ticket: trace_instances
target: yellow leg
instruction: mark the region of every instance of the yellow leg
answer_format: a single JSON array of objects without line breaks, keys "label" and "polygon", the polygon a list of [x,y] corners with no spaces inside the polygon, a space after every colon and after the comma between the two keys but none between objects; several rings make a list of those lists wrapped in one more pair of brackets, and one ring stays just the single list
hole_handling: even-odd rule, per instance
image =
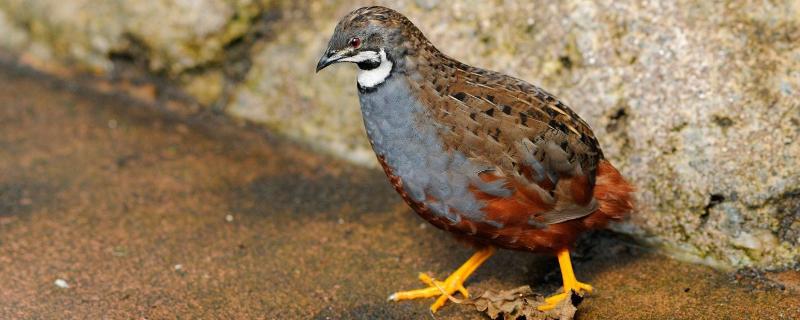
[{"label": "yellow leg", "polygon": [[388,301],[395,301],[434,297],[439,297],[429,309],[434,313],[457,291],[461,293],[465,298],[469,298],[469,293],[463,285],[463,282],[483,263],[495,253],[495,247],[487,247],[478,251],[460,267],[443,281],[438,281],[423,273],[419,273],[419,279],[429,287],[422,289],[398,292],[389,296]]},{"label": "yellow leg", "polygon": [[569,250],[565,248],[559,251],[557,255],[562,275],[563,283],[563,292],[549,297],[545,299],[545,304],[538,307],[539,310],[544,311],[553,309],[564,299],[570,296],[572,290],[580,294],[583,290],[590,294],[592,291],[592,286],[577,281],[572,266],[570,258]]}]

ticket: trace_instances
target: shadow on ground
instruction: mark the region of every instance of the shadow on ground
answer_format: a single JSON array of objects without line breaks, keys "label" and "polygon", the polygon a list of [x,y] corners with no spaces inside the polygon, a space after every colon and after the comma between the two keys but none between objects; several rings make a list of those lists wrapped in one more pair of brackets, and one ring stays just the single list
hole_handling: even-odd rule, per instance
[{"label": "shadow on ground", "polygon": [[[176,121],[122,98],[91,94],[16,70],[0,70],[0,251],[0,318],[123,318],[412,319],[427,318],[430,301],[386,303],[386,296],[395,290],[417,288],[416,272],[429,271],[442,278],[467,258],[471,252],[441,232],[430,227],[403,205],[378,171],[359,168],[312,153],[306,149],[251,128],[242,128],[211,116],[186,122]],[[686,318],[691,319],[744,318],[800,318],[800,298],[791,288],[799,282],[796,271],[780,274],[788,285],[752,286],[733,276],[651,254],[610,233],[596,233],[583,240],[575,260],[578,276],[594,285],[598,290],[578,308],[582,319]],[[554,258],[502,251],[477,272],[468,285],[475,293],[488,289],[509,289],[528,284],[542,293],[550,293],[561,283]],[[463,305],[448,305],[436,317],[443,319],[483,319],[482,315]],[[66,288],[53,284],[58,279],[65,281]]]}]

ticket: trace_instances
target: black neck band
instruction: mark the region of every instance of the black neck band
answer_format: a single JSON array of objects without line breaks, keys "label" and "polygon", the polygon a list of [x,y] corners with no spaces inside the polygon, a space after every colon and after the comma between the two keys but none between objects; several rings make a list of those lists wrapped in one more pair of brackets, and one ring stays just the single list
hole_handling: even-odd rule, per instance
[{"label": "black neck band", "polygon": [[368,60],[361,62],[357,63],[359,69],[364,70],[371,70],[376,68],[381,65],[381,61],[379,60]]}]

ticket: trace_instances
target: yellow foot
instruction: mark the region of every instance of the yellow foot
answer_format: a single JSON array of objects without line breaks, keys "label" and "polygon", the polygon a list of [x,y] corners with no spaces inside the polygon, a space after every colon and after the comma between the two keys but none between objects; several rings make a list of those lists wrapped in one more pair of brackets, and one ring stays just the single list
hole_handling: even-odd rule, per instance
[{"label": "yellow foot", "polygon": [[550,310],[555,308],[565,299],[571,297],[572,290],[579,294],[588,293],[592,293],[592,286],[588,284],[578,282],[574,285],[578,288],[571,288],[561,293],[555,294],[546,298],[545,300],[545,304],[538,306],[539,311],[545,311]]},{"label": "yellow foot", "polygon": [[433,279],[425,273],[419,273],[419,279],[430,287],[426,287],[428,288],[407,291],[403,291],[392,294],[388,299],[390,301],[396,301],[417,299],[424,298],[438,297],[435,303],[430,308],[432,312],[436,312],[456,291],[460,292],[464,298],[469,298],[469,293],[463,286],[463,279],[459,279],[460,277],[454,277],[451,275],[446,281],[440,281]]},{"label": "yellow foot", "polygon": [[566,249],[558,251],[558,259],[562,274],[563,284],[563,292],[551,296],[545,299],[545,303],[537,308],[541,311],[545,311],[553,309],[565,299],[571,296],[571,292],[574,291],[579,294],[587,293],[591,293],[593,289],[591,285],[577,281],[573,271],[569,255],[569,251]]},{"label": "yellow foot", "polygon": [[435,312],[444,305],[447,300],[452,298],[452,295],[456,292],[460,292],[464,298],[468,298],[469,294],[463,283],[474,271],[494,253],[495,249],[492,247],[487,247],[475,253],[472,257],[453,273],[444,281],[438,281],[423,273],[419,273],[419,279],[429,287],[416,290],[398,292],[389,296],[388,301],[398,301],[434,297],[438,297],[436,301],[430,307],[431,312]]}]

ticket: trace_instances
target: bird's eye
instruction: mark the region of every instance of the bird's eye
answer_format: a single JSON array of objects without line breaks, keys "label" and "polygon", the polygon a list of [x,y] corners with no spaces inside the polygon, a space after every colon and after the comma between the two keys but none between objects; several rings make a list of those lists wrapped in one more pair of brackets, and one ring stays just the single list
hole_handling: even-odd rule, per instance
[{"label": "bird's eye", "polygon": [[357,37],[354,37],[350,39],[348,43],[352,48],[356,48],[360,47],[361,43],[361,39]]}]

